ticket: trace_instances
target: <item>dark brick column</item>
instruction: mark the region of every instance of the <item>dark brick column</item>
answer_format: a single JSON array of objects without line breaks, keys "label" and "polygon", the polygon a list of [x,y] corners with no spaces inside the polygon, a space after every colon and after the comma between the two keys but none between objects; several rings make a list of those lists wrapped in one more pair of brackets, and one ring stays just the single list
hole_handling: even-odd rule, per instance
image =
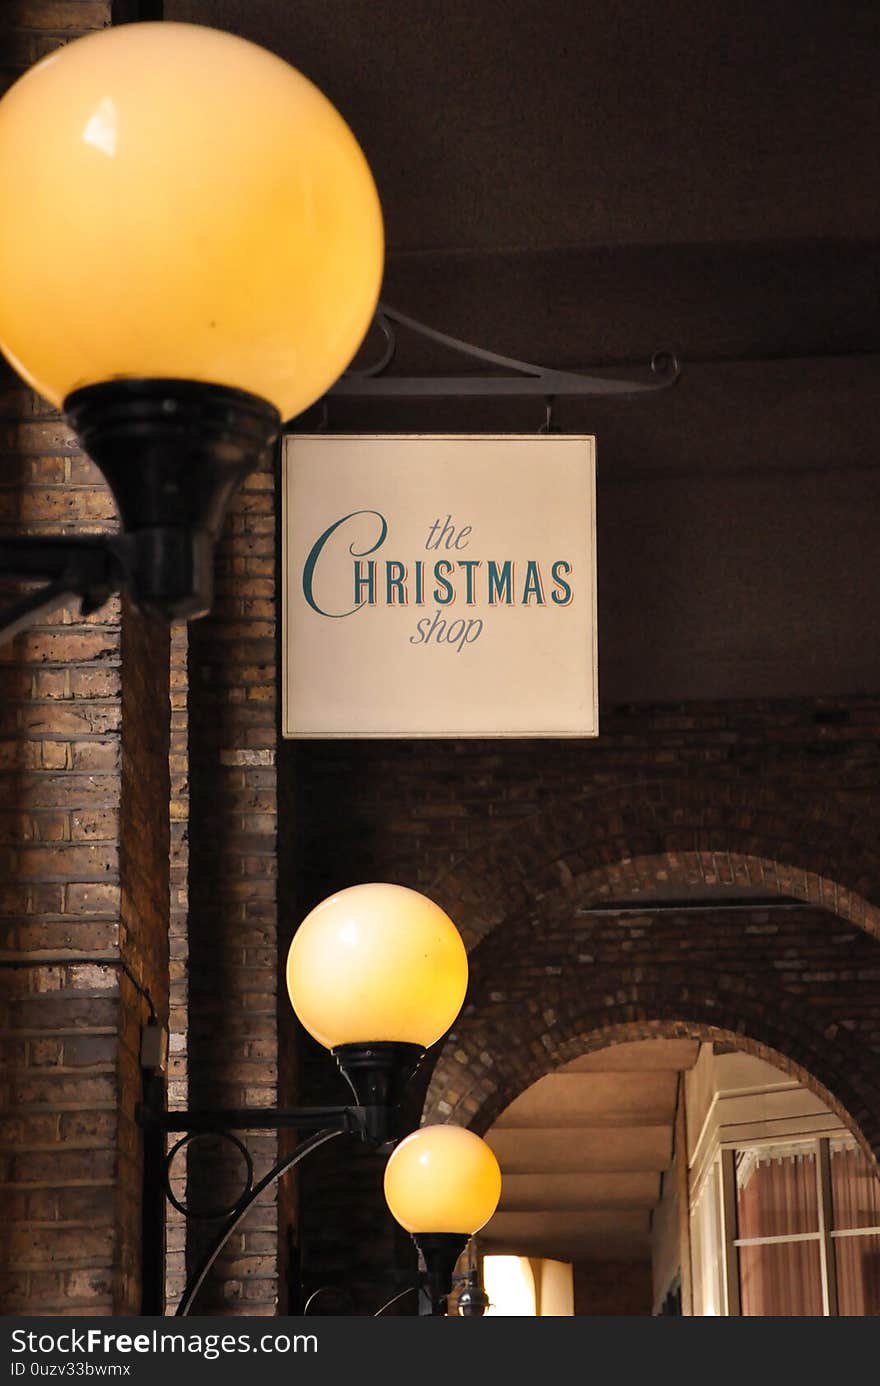
[{"label": "dark brick column", "polygon": [[[271,466],[251,476],[236,500],[216,557],[217,593],[213,614],[189,628],[189,887],[187,1076],[190,1107],[269,1106],[277,1102],[276,947],[276,715],[275,478]],[[202,1293],[195,1313],[275,1314],[278,1289],[277,1194],[273,1188],[241,1226]],[[234,1200],[241,1187],[242,1164],[201,1143],[190,1148],[188,1170],[190,1199]],[[276,1157],[277,1137],[266,1134],[249,1138],[259,1176]],[[191,1267],[201,1245],[197,1227],[189,1227],[188,1262]],[[175,1037],[177,1065],[183,1064],[182,1037]]]}]

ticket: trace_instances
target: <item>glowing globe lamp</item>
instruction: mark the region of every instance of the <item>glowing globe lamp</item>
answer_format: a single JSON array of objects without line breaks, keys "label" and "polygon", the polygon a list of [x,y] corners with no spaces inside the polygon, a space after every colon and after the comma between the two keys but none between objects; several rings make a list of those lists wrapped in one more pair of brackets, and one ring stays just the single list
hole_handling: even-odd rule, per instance
[{"label": "glowing globe lamp", "polygon": [[425,1262],[432,1302],[436,1313],[443,1313],[452,1282],[454,1266],[470,1237],[487,1223],[496,1210],[501,1195],[501,1171],[492,1149],[474,1133],[454,1125],[429,1125],[411,1133],[395,1148],[387,1163],[384,1181],[385,1197],[392,1215],[411,1235]]},{"label": "glowing globe lamp", "polygon": [[286,970],[291,1003],[303,1026],[322,1044],[330,1050],[347,1043],[382,1040],[430,1046],[451,1026],[462,1004],[467,986],[467,958],[462,940],[454,924],[440,907],[415,890],[394,884],[372,883],[347,888],[320,903],[300,925],[291,944]]},{"label": "glowing globe lamp", "polygon": [[246,40],[205,27],[161,22],[117,26],[76,40],[35,64],[0,99],[0,349],[25,380],[64,413],[109,482],[131,541],[125,553],[135,598],[169,616],[199,614],[210,600],[210,551],[232,494],[242,477],[272,451],[282,421],[302,412],[330,387],[352,359],[374,314],[382,274],[383,234],[380,204],[367,162],[341,115],[309,80],[283,60]]},{"label": "glowing globe lamp", "polygon": [[386,1200],[395,1219],[411,1234],[434,1233],[464,1234],[468,1238],[485,1225],[496,1211],[501,1191],[501,1174],[497,1159],[490,1147],[473,1132],[455,1125],[429,1125],[416,1130],[396,1147],[387,1164],[384,1183]]},{"label": "glowing globe lamp", "polygon": [[279,57],[236,36],[194,24],[150,23],[115,27],[87,36],[51,53],[16,82],[0,103],[0,186],[9,191],[0,225],[0,345],[33,387],[59,407],[71,391],[112,379],[159,377],[200,381],[244,390],[270,402],[284,419],[299,413],[332,385],[358,348],[375,308],[382,268],[382,221],[376,190],[363,154],[339,113],[309,80]]},{"label": "glowing globe lamp", "polygon": [[363,1106],[398,1105],[404,1084],[427,1049],[447,1031],[461,1008],[468,982],[467,954],[456,926],[441,908],[416,890],[390,883],[369,883],[344,889],[320,903],[301,923],[291,943],[287,963],[287,984],[292,1006],[304,1028],[333,1053]]}]

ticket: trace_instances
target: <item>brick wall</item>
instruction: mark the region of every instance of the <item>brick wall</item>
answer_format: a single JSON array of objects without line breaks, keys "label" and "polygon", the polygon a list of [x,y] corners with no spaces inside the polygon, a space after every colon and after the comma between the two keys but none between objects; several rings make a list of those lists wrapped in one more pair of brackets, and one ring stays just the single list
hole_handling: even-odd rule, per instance
[{"label": "brick wall", "polygon": [[[140,1302],[140,1140],[133,1113],[140,1094],[139,1035],[151,1011],[167,1014],[168,794],[167,635],[113,602],[85,621],[72,608],[55,613],[0,650],[2,805],[0,809],[0,1010],[3,1218],[0,1234],[0,1303],[5,1312],[64,1313],[137,1312]],[[2,368],[0,376],[0,525],[16,532],[82,534],[106,529],[115,522],[112,501],[97,472],[79,452],[61,419]],[[0,83],[5,87],[22,68],[76,35],[109,24],[111,6],[103,0],[11,0],[0,15]]]},{"label": "brick wall", "polygon": [[297,819],[288,847],[298,878],[294,903],[308,905],[339,885],[365,878],[381,863],[400,880],[441,896],[472,948],[500,922],[520,912],[536,896],[588,874],[597,900],[679,882],[754,886],[819,903],[873,930],[880,901],[880,797],[878,793],[880,706],[876,697],[846,699],[603,708],[600,737],[592,741],[344,742],[286,746],[283,774],[300,787],[289,810]]},{"label": "brick wall", "polygon": [[111,23],[112,0],[5,0],[0,20],[0,91],[4,90],[22,71],[59,46],[85,33],[106,27]]}]

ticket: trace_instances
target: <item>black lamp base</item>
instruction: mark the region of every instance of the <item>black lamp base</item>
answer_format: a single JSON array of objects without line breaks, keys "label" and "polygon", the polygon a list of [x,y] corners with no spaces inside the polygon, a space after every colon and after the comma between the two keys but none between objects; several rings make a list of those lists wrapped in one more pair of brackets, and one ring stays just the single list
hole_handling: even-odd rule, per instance
[{"label": "black lamp base", "polygon": [[445,1315],[447,1308],[447,1300],[452,1288],[454,1267],[469,1241],[469,1234],[449,1233],[418,1233],[411,1236],[425,1263],[428,1291],[432,1308],[432,1315]]},{"label": "black lamp base", "polygon": [[396,1126],[396,1115],[401,1103],[406,1085],[424,1056],[425,1049],[415,1044],[391,1042],[378,1042],[370,1044],[343,1044],[331,1050],[364,1116],[363,1137],[377,1146],[399,1136]]},{"label": "black lamp base", "polygon": [[121,379],[84,387],[66,396],[63,412],[83,447],[103,473],[119,510],[123,531],[114,544],[126,576],[126,587],[136,605],[169,621],[206,615],[213,597],[213,552],[231,499],[244,477],[270,455],[280,433],[281,417],[266,400],[234,388],[187,380]]}]

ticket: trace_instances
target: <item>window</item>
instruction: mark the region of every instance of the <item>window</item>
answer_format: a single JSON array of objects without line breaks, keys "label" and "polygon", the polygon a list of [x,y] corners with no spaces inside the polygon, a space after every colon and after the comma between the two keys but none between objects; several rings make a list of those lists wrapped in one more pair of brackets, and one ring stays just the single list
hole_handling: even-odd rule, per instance
[{"label": "window", "polygon": [[735,1164],[736,1184],[736,1239],[740,1310],[742,1316],[821,1316],[823,1312],[823,1290],[817,1156],[815,1144],[769,1150],[751,1149],[737,1152]]},{"label": "window", "polygon": [[880,1316],[880,1180],[873,1165],[852,1139],[823,1137],[721,1151],[693,1207],[691,1220],[695,1313],[753,1316]]}]

